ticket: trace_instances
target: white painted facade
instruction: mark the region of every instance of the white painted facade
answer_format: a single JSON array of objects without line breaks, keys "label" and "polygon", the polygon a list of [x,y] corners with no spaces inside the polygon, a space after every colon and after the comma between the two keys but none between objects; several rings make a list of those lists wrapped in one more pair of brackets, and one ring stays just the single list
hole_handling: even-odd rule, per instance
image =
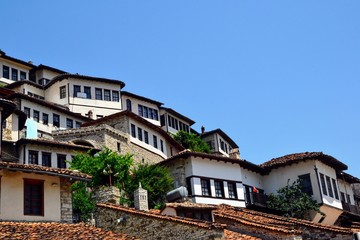
[{"label": "white painted facade", "polygon": [[213,152],[218,152],[227,157],[229,157],[229,154],[231,150],[232,149],[230,143],[225,140],[221,137],[221,135],[215,132],[216,133],[214,133],[201,138],[211,147],[211,148]]},{"label": "white painted facade", "polygon": [[186,132],[190,132],[191,127],[191,123],[187,122],[185,119],[181,118],[180,118],[169,112],[164,108],[161,108],[160,111],[160,115],[163,120],[160,121],[162,121],[161,126],[163,129],[163,130],[172,134],[176,134],[177,132],[181,130]]},{"label": "white painted facade", "polygon": [[[26,75],[24,79],[27,80],[29,79],[29,72],[31,68],[31,67],[12,61],[5,59],[0,56],[0,82],[2,83],[9,84],[22,79],[20,77],[20,72],[22,72]],[[8,67],[9,69],[9,77],[5,76],[4,75],[4,66],[5,68]],[[12,71],[16,71],[15,70],[17,71],[17,76],[16,80],[13,80],[12,75]]]}]

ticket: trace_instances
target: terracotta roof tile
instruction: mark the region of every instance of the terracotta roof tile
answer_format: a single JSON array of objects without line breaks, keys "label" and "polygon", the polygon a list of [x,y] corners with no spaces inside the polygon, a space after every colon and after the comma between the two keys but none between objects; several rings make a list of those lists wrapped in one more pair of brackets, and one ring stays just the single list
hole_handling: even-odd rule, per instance
[{"label": "terracotta roof tile", "polygon": [[225,229],[224,231],[225,239],[228,240],[237,240],[241,239],[246,240],[261,240],[261,238],[259,238],[251,236],[244,234],[240,234],[242,233],[235,232]]},{"label": "terracotta roof tile", "polygon": [[110,231],[106,231],[100,228],[93,227],[82,223],[74,224],[59,223],[51,222],[0,222],[0,239],[48,239],[58,240],[77,239],[93,239],[116,240],[114,239],[123,240],[134,240],[135,238],[122,234],[117,234]]},{"label": "terracotta roof tile", "polygon": [[215,209],[218,207],[215,205],[205,204],[189,202],[183,202],[181,203],[166,203],[166,207],[170,207],[176,209],[208,209],[213,210],[211,209]]}]

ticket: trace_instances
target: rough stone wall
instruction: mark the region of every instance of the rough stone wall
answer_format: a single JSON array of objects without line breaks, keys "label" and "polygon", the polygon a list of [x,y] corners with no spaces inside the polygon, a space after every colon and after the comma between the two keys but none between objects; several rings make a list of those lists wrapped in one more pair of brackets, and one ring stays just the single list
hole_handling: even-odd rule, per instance
[{"label": "rough stone wall", "polygon": [[176,222],[169,220],[146,216],[100,207],[98,207],[96,215],[96,226],[119,233],[123,233],[134,237],[138,237],[144,240],[162,239],[167,240],[190,239],[204,240],[207,239],[220,240],[224,239],[223,229],[219,228],[209,229],[204,228],[179,222]]},{"label": "rough stone wall", "polygon": [[106,203],[106,202],[115,204],[119,205],[120,203],[120,189],[114,186],[102,186],[93,190],[93,197],[96,202],[99,203]]},{"label": "rough stone wall", "polygon": [[164,166],[168,167],[171,176],[173,177],[174,181],[175,188],[182,186],[188,186],[186,185],[185,166],[186,160],[184,159],[178,159],[175,164],[172,162],[168,163],[164,163]]},{"label": "rough stone wall", "polygon": [[332,231],[328,231],[321,229],[311,228],[313,227],[300,226],[298,225],[297,229],[303,231],[303,232],[302,236],[304,240],[325,240],[329,239],[336,240],[349,240],[353,239],[352,236],[352,232],[346,233],[336,232]]},{"label": "rough stone wall", "polygon": [[62,222],[71,223],[73,222],[73,215],[72,202],[71,183],[68,179],[62,178],[60,178],[60,193],[61,213],[61,220]]}]

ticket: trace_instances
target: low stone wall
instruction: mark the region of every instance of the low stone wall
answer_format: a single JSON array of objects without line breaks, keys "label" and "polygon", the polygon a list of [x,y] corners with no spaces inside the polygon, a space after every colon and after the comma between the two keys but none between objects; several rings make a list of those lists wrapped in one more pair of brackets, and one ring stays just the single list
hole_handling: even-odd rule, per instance
[{"label": "low stone wall", "polygon": [[352,240],[352,232],[340,231],[331,231],[322,229],[312,228],[314,227],[299,226],[298,224],[297,229],[303,231],[303,232],[302,236],[304,240],[326,240],[330,239],[335,240]]},{"label": "low stone wall", "polygon": [[165,216],[139,211],[132,209],[121,207],[114,208],[103,206],[99,203],[96,214],[96,226],[104,229],[113,231],[113,232],[126,234],[134,237],[138,237],[145,240],[160,239],[168,240],[189,239],[206,240],[204,239],[220,240],[224,239],[224,229],[221,227],[215,227],[210,223],[192,221],[194,222],[188,221],[182,218],[173,219],[174,217]]}]

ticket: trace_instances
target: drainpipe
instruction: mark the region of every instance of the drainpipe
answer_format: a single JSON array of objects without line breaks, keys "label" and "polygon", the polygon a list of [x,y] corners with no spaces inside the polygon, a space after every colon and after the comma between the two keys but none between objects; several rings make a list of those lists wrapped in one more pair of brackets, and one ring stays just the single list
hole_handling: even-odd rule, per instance
[{"label": "drainpipe", "polygon": [[318,170],[315,164],[314,168],[315,172],[318,185],[320,196],[321,204],[323,204],[323,200],[322,191],[320,184],[318,173]]}]

